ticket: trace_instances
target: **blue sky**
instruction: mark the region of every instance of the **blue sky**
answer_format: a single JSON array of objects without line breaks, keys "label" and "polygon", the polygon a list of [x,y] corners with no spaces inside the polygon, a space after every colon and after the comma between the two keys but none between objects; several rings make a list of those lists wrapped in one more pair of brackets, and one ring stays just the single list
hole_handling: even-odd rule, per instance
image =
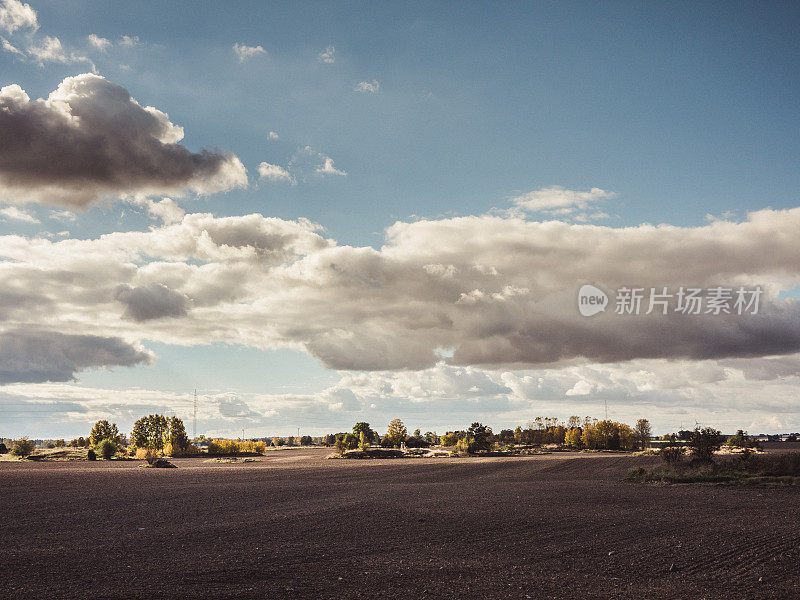
[{"label": "blue sky", "polygon": [[[426,219],[443,223],[455,217],[498,215],[504,218],[523,194],[556,186],[569,190],[605,190],[591,223],[610,229],[665,223],[687,231],[708,226],[715,218],[743,224],[751,210],[796,208],[800,186],[800,112],[797,107],[800,9],[794,3],[420,3],[168,2],[65,2],[31,1],[38,27],[23,26],[2,35],[18,52],[0,52],[0,87],[17,83],[32,99],[45,98],[66,78],[92,71],[123,88],[142,106],[156,107],[185,130],[181,144],[194,153],[206,147],[236,154],[247,171],[247,184],[210,194],[171,194],[186,213],[211,213],[217,218],[255,213],[292,222],[305,218],[322,226],[319,235],[340,245],[379,250],[387,243],[386,227]],[[146,389],[177,394],[196,387],[214,394],[235,393],[250,400],[254,433],[287,433],[282,408],[270,422],[271,405],[290,402],[273,396],[290,393],[320,394],[363,368],[315,349],[317,341],[285,333],[257,343],[252,336],[207,338],[113,327],[115,334],[141,343],[158,358],[153,365],[77,370],[72,384],[99,403],[104,390]],[[9,217],[0,222],[0,234],[37,239],[68,231],[70,240],[93,240],[104,234],[157,228],[145,204],[105,195],[84,209],[5,197],[39,223]],[[448,400],[469,408],[467,417],[511,425],[528,408],[487,392],[485,407],[454,391]],[[309,418],[341,429],[361,411],[380,421],[389,415],[360,388],[360,409],[333,416],[305,406]],[[764,428],[800,427],[796,409],[786,409],[776,424],[769,409],[759,407],[742,416],[719,417],[727,424],[743,417]],[[450,417],[452,406],[430,404],[417,418],[426,427],[455,428],[466,424]],[[463,368],[485,368],[496,384],[504,370],[552,369],[555,363],[499,365],[462,363]],[[30,49],[47,36],[59,38],[65,58],[36,60]],[[563,411],[564,390],[532,399],[531,411]],[[110,335],[64,311],[62,332]],[[47,435],[58,433],[54,424],[31,422],[22,416],[9,429]],[[412,361],[387,361],[382,377],[426,371]],[[258,178],[261,162],[289,170],[295,182]],[[797,275],[779,265],[746,276],[765,281],[780,270],[779,288]],[[220,433],[238,431],[238,425],[209,417],[207,425]],[[619,418],[628,417],[643,397],[626,396]],[[263,49],[240,61],[233,44]],[[353,332],[362,325],[333,322],[330,330]],[[316,172],[327,158],[339,173],[323,176]],[[84,428],[83,417],[73,415],[67,436]],[[54,397],[33,383],[28,398]],[[666,415],[655,421],[665,430],[679,418]],[[580,395],[588,406],[601,406],[601,396]],[[108,41],[105,50],[89,42],[90,34]],[[68,210],[72,217],[52,218],[51,210]],[[571,225],[583,221],[547,212]],[[195,303],[188,286],[179,292]],[[709,265],[709,276],[726,272]],[[163,403],[186,404],[185,396]]]}]

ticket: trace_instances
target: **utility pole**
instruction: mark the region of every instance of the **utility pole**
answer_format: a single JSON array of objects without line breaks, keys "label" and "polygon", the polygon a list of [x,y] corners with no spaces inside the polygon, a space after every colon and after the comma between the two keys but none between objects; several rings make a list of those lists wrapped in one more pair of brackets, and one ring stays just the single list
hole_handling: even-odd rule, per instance
[{"label": "utility pole", "polygon": [[196,439],[197,435],[197,420],[198,402],[197,391],[195,388],[194,392],[193,407],[193,439]]},{"label": "utility pole", "polygon": [[604,404],[605,416],[605,420],[608,420],[608,412],[607,399],[604,398]]}]

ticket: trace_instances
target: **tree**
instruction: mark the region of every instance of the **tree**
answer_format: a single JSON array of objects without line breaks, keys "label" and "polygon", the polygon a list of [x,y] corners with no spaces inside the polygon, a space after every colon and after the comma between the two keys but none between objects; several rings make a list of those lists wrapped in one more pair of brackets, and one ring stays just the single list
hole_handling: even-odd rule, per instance
[{"label": "tree", "polygon": [[293,436],[289,436],[286,441],[287,446],[294,446],[295,444],[295,437]]},{"label": "tree", "polygon": [[371,442],[374,438],[374,433],[370,426],[370,424],[366,422],[357,422],[352,429],[352,433],[360,437],[362,431],[366,436],[368,441]]},{"label": "tree", "polygon": [[441,446],[455,446],[459,440],[459,436],[457,432],[448,432],[442,436],[441,435],[440,441]]},{"label": "tree", "polygon": [[468,448],[470,453],[474,452],[490,450],[492,446],[492,442],[493,436],[491,428],[488,427],[478,422],[474,422],[467,431]]},{"label": "tree", "polygon": [[8,453],[8,449],[4,442],[0,442],[0,454],[4,454]]},{"label": "tree", "polygon": [[282,438],[278,437],[274,437],[271,441],[272,446],[277,447],[279,447],[285,445],[285,440]]},{"label": "tree", "polygon": [[111,440],[116,445],[119,441],[119,432],[115,423],[110,423],[106,420],[98,420],[95,424],[91,431],[89,439],[92,446],[97,446],[102,440],[107,439]]},{"label": "tree", "polygon": [[159,414],[154,414],[138,419],[134,425],[131,435],[131,440],[136,447],[143,448],[152,448],[160,451],[169,440],[169,432],[170,428],[169,423],[166,417]]},{"label": "tree", "polygon": [[693,451],[697,460],[701,462],[712,462],[714,452],[720,448],[721,432],[710,427],[701,428],[697,427],[692,433],[691,438],[687,444]]},{"label": "tree", "polygon": [[305,435],[300,438],[300,445],[303,446],[308,446],[313,444],[313,440],[311,436]]},{"label": "tree", "polygon": [[23,437],[15,441],[12,448],[11,453],[16,456],[23,457],[23,458],[32,454],[35,448],[35,442],[31,440],[26,437]]},{"label": "tree", "polygon": [[104,438],[96,445],[97,451],[104,460],[110,460],[114,455],[117,451],[117,447],[113,440],[109,438]]},{"label": "tree", "polygon": [[371,435],[369,438],[366,433],[366,432],[362,430],[359,435],[359,450],[365,451],[369,449],[370,445]]},{"label": "tree", "polygon": [[398,446],[407,439],[407,429],[400,418],[394,418],[389,424],[386,435],[391,445]]},{"label": "tree", "polygon": [[173,455],[177,452],[178,453],[186,452],[190,446],[190,441],[187,434],[182,420],[176,416],[174,416],[169,419],[169,442],[171,446]]},{"label": "tree", "polygon": [[566,432],[564,441],[565,445],[573,448],[580,448],[581,444],[581,436],[582,432],[579,427],[572,427]]},{"label": "tree", "polygon": [[642,419],[637,420],[634,430],[634,436],[636,441],[643,451],[649,443],[652,432],[650,422],[646,419],[642,418]]}]

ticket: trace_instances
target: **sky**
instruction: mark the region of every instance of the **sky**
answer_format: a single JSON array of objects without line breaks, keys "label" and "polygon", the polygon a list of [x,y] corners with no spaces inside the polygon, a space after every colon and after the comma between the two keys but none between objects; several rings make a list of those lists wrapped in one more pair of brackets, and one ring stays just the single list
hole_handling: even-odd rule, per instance
[{"label": "sky", "polygon": [[[320,435],[366,420],[380,431],[396,416],[414,430],[446,432],[480,420],[497,430],[523,424],[537,416],[650,419],[657,434],[702,425],[770,433],[800,430],[800,111],[797,107],[800,9],[794,3],[473,3],[120,2],[0,1],[0,436],[69,437],[85,435],[96,419],[110,419],[127,432],[138,417],[154,412],[179,415],[192,427],[193,391],[198,393],[197,432],[217,436]],[[587,284],[606,300],[596,315],[582,315],[580,288]],[[625,302],[625,290],[641,290],[641,312]],[[702,303],[696,314],[683,300],[690,289]]]}]

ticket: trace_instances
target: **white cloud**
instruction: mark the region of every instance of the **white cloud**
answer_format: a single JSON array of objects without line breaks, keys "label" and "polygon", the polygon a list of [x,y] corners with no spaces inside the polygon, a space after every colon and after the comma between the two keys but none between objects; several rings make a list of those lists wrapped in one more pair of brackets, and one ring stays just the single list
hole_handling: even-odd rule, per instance
[{"label": "white cloud", "polygon": [[279,139],[279,136],[277,132],[273,131],[269,131],[268,134],[268,139],[272,140],[276,140]]},{"label": "white cloud", "polygon": [[[579,210],[586,210],[602,200],[613,198],[616,194],[595,187],[587,191],[578,191],[566,189],[560,186],[552,186],[532,191],[520,196],[511,198],[511,202],[523,209],[532,212],[544,212],[556,215],[567,215]],[[608,218],[604,213],[596,213],[593,218]]]},{"label": "white cloud", "polygon": [[259,178],[274,182],[296,183],[294,177],[283,167],[265,162],[261,162],[258,167]]},{"label": "white cloud", "polygon": [[34,30],[38,29],[37,13],[29,5],[18,0],[0,0],[0,28],[10,34],[14,34],[18,29],[30,29]]},{"label": "white cloud", "polygon": [[135,47],[143,44],[138,36],[122,35],[118,43],[119,46],[124,47]]},{"label": "white cloud", "polygon": [[317,167],[315,171],[318,175],[325,176],[332,175],[345,176],[347,175],[346,171],[335,168],[333,160],[329,157],[325,157],[323,164]]},{"label": "white cloud", "polygon": [[259,55],[266,55],[267,53],[265,49],[261,46],[248,46],[243,44],[235,43],[233,47],[234,52],[237,56],[240,62],[242,62]]},{"label": "white cloud", "polygon": [[84,74],[66,78],[47,98],[32,101],[19,85],[13,84],[0,89],[0,198],[11,203],[40,202],[80,208],[109,197],[195,193],[210,193],[247,185],[246,171],[236,155],[207,151],[195,155],[178,143],[183,137],[183,129],[170,121],[167,114],[155,108],[138,104],[124,88],[93,74]]},{"label": "white cloud", "polygon": [[354,91],[362,93],[370,93],[374,94],[380,91],[380,85],[377,80],[373,80],[371,83],[366,81],[362,81],[358,83],[354,89]]},{"label": "white cloud", "polygon": [[25,53],[13,45],[5,38],[0,38],[0,42],[4,50],[13,54],[23,57],[25,56]]},{"label": "white cloud", "polygon": [[51,210],[49,213],[49,218],[54,220],[66,222],[67,221],[75,221],[76,217],[74,213],[68,210]]},{"label": "white cloud", "polygon": [[335,50],[334,46],[327,46],[326,49],[318,54],[318,61],[328,64],[333,64],[335,61]]},{"label": "white cloud", "polygon": [[40,220],[28,212],[13,206],[0,209],[0,218],[15,220],[35,224],[40,223]]},{"label": "white cloud", "polygon": [[158,201],[147,198],[138,199],[136,203],[145,208],[152,218],[159,219],[164,225],[171,225],[175,223],[179,223],[185,215],[185,211],[171,198],[166,197]]},{"label": "white cloud", "polygon": [[89,34],[88,39],[89,43],[95,48],[101,52],[105,52],[112,46],[112,42],[108,39],[99,36],[95,34]]},{"label": "white cloud", "polygon": [[27,47],[27,51],[28,55],[41,64],[48,62],[68,63],[83,62],[92,63],[87,57],[73,53],[67,54],[59,38],[52,36],[43,36],[39,41],[33,43]]}]

